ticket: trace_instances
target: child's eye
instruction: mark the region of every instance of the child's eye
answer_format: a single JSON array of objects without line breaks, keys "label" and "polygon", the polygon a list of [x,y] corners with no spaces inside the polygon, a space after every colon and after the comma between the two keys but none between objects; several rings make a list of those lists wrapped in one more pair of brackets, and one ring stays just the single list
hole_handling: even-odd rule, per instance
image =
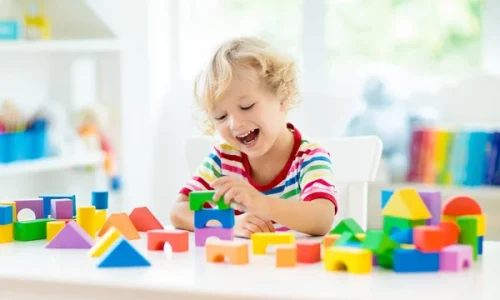
[{"label": "child's eye", "polygon": [[225,115],[219,117],[215,117],[215,120],[220,121],[222,120],[227,116]]},{"label": "child's eye", "polygon": [[248,110],[252,108],[255,104],[255,103],[251,105],[246,107],[241,107],[242,110]]}]

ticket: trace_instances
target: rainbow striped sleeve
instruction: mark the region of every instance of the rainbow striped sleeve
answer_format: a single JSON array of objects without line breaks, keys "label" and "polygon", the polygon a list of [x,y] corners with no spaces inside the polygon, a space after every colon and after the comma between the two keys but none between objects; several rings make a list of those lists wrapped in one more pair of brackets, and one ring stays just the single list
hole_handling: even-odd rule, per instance
[{"label": "rainbow striped sleeve", "polygon": [[196,190],[214,190],[211,186],[214,180],[221,176],[221,154],[218,148],[214,147],[213,149],[207,156],[202,163],[198,168],[195,173],[187,182],[180,191],[181,194],[188,196],[191,191]]},{"label": "rainbow striped sleeve", "polygon": [[336,198],[337,192],[334,183],[333,170],[329,153],[324,149],[314,144],[310,144],[307,149],[303,151],[299,174],[299,182],[301,189],[301,199],[304,201],[311,201],[317,199],[325,199],[329,200],[334,204],[336,213],[338,209]]}]

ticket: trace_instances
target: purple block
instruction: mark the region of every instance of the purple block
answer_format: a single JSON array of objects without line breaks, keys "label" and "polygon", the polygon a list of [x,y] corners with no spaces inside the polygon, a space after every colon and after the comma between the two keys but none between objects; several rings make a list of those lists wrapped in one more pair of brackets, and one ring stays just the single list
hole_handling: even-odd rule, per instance
[{"label": "purple block", "polygon": [[51,204],[51,218],[58,219],[72,219],[73,208],[73,204],[71,199],[52,199]]},{"label": "purple block", "polygon": [[441,221],[441,212],[442,208],[441,197],[441,192],[432,190],[427,191],[423,190],[418,192],[424,203],[429,211],[431,215],[430,219],[426,220],[426,225],[439,225]]},{"label": "purple block", "polygon": [[16,215],[18,215],[20,211],[26,208],[32,210],[35,215],[35,219],[40,219],[44,218],[43,207],[43,200],[41,199],[30,199],[26,200],[17,200],[15,201],[16,205]]},{"label": "purple block", "polygon": [[456,244],[454,245],[450,245],[442,249],[440,253],[440,271],[459,271],[470,267],[473,261],[473,249],[471,245]]},{"label": "purple block", "polygon": [[46,246],[46,248],[57,249],[90,249],[94,245],[94,241],[90,235],[81,227],[74,221],[69,221],[66,225]]},{"label": "purple block", "polygon": [[233,240],[234,238],[233,232],[233,228],[211,227],[205,227],[203,228],[195,228],[194,232],[195,236],[195,245],[198,246],[205,246],[205,245],[207,238],[212,237],[217,237],[221,240]]},{"label": "purple block", "polygon": [[374,253],[374,255],[372,255],[372,266],[378,266],[378,262],[377,257]]}]

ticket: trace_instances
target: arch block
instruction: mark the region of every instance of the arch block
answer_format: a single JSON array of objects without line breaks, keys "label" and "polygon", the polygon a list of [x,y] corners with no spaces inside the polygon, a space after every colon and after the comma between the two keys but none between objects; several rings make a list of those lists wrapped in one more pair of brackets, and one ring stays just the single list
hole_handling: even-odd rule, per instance
[{"label": "arch block", "polygon": [[234,241],[222,240],[211,240],[206,242],[205,252],[207,262],[217,263],[224,262],[224,258],[228,259],[229,264],[236,265],[243,265],[249,263],[249,251],[248,244]]},{"label": "arch block", "polygon": [[372,254],[370,250],[366,249],[350,247],[344,247],[340,246],[338,247],[333,247],[325,249],[324,260],[323,260],[325,269],[329,271],[340,271],[347,270],[347,272],[355,274],[366,274],[371,272],[372,268]]},{"label": "arch block", "polygon": [[258,233],[253,233],[251,237],[252,245],[252,250],[253,254],[266,254],[267,248],[270,245],[291,244],[295,244],[295,238],[294,234],[290,233],[268,233],[260,232]]},{"label": "arch block", "polygon": [[220,222],[223,228],[233,228],[235,223],[234,209],[229,209],[224,210],[216,209],[206,209],[195,211],[194,216],[194,222],[196,228],[202,228],[206,227],[208,221],[212,220],[216,220]]}]

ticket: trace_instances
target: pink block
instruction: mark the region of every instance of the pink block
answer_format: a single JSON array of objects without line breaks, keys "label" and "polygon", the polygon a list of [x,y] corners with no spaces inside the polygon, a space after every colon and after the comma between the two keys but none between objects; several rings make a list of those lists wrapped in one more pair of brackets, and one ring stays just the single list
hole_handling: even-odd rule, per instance
[{"label": "pink block", "polygon": [[233,240],[234,237],[233,232],[233,228],[211,227],[206,227],[204,228],[195,228],[194,232],[195,236],[195,245],[198,246],[205,246],[205,245],[207,238],[212,237],[217,237],[221,240]]},{"label": "pink block", "polygon": [[440,253],[440,271],[459,271],[470,267],[472,263],[473,259],[473,249],[471,245],[456,244],[454,245],[450,245],[442,249]]},{"label": "pink block", "polygon": [[72,219],[73,209],[73,204],[71,199],[52,199],[51,202],[51,218],[58,219]]},{"label": "pink block", "polygon": [[22,210],[26,208],[32,210],[35,215],[35,219],[40,219],[44,218],[43,207],[43,200],[41,199],[30,199],[28,200],[17,200],[15,201],[16,205],[16,215]]}]

